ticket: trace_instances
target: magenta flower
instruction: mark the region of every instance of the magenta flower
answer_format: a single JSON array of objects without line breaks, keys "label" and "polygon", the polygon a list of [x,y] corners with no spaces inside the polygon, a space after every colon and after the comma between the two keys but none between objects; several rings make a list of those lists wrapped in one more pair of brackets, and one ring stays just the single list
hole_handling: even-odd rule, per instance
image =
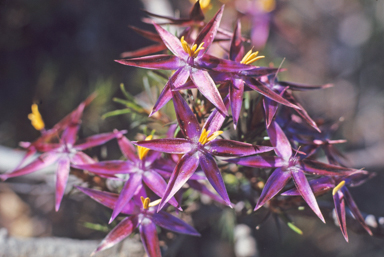
[{"label": "magenta flower", "polygon": [[265,146],[255,146],[251,144],[231,140],[219,139],[215,139],[223,132],[218,130],[226,117],[216,109],[210,115],[202,129],[201,129],[195,116],[179,92],[173,90],[173,100],[177,118],[181,131],[185,138],[163,139],[158,139],[147,141],[140,141],[135,144],[158,151],[174,154],[184,154],[177,164],[170,179],[162,200],[159,206],[159,211],[186,182],[187,182],[199,165],[200,165],[208,180],[221,197],[223,198],[227,205],[231,205],[220,171],[213,157],[214,156],[242,156],[260,153],[273,150],[273,148]]},{"label": "magenta flower", "polygon": [[[123,206],[122,213],[130,215],[121,221],[103,240],[95,251],[91,255],[103,250],[110,248],[131,234],[135,228],[139,228],[141,239],[144,245],[145,250],[149,257],[161,257],[159,242],[156,229],[156,225],[175,232],[185,234],[196,236],[201,236],[194,228],[170,214],[163,211],[156,213],[154,207],[150,207],[155,204],[155,202],[151,203],[149,198],[145,198],[145,191],[141,188],[140,192],[142,204],[137,199],[133,199]],[[118,195],[112,193],[104,192],[80,187],[76,187],[81,191],[100,203],[112,209],[113,209],[118,200]]]},{"label": "magenta flower", "polygon": [[89,148],[100,145],[114,138],[125,131],[100,134],[89,137],[79,142],[76,142],[76,136],[80,125],[79,121],[82,110],[81,108],[72,113],[71,118],[63,132],[59,143],[42,143],[40,146],[44,148],[46,151],[36,159],[24,167],[17,169],[10,173],[0,175],[1,180],[28,174],[44,168],[57,162],[56,185],[56,195],[55,210],[58,212],[70,171],[70,166],[84,164],[94,163],[93,159],[81,151]]},{"label": "magenta flower", "polygon": [[138,58],[116,60],[121,64],[151,69],[155,69],[176,70],[165,86],[150,115],[150,116],[157,111],[169,101],[172,97],[172,90],[181,86],[190,78],[195,85],[204,96],[223,113],[227,115],[227,111],[214,82],[207,70],[213,70],[221,72],[235,72],[254,68],[251,66],[228,60],[220,59],[207,54],[206,53],[209,47],[212,43],[216,34],[223,12],[223,6],[213,18],[201,31],[194,42],[191,48],[183,37],[179,39],[155,23],[154,25],[156,29],[166,46],[175,55],[155,55]]},{"label": "magenta flower", "polygon": [[[333,196],[336,214],[341,231],[346,241],[348,242],[348,237],[346,225],[346,215],[345,204],[347,204],[355,219],[361,224],[368,234],[372,236],[372,232],[365,222],[363,217],[360,212],[347,187],[347,185],[352,187],[357,186],[362,184],[373,176],[375,175],[362,170],[360,170],[348,176],[334,177],[323,177],[318,179],[312,180],[309,183],[312,189],[315,194],[324,193],[331,190]],[[294,189],[285,192],[281,195],[294,196],[299,195],[299,192]]]},{"label": "magenta flower", "polygon": [[[95,163],[79,165],[74,165],[74,167],[87,170],[94,173],[101,175],[130,174],[130,178],[126,181],[113,209],[113,213],[109,222],[110,224],[122,210],[127,203],[131,200],[139,186],[146,185],[156,194],[160,197],[163,197],[167,184],[160,174],[168,173],[167,170],[161,170],[164,169],[171,169],[174,167],[166,167],[170,165],[157,165],[156,162],[160,156],[159,152],[150,151],[147,149],[140,146],[138,148],[138,155],[137,155],[134,147],[130,141],[120,133],[117,136],[120,148],[124,155],[129,160],[125,161],[114,160],[116,161],[107,161]],[[173,198],[168,202],[181,210],[177,201]],[[152,135],[146,138],[151,139]]]},{"label": "magenta flower", "polygon": [[293,155],[291,145],[279,125],[274,121],[267,130],[270,138],[271,143],[275,148],[275,152],[278,156],[250,156],[242,158],[238,158],[227,160],[229,162],[251,167],[264,168],[276,168],[267,181],[254,210],[259,209],[266,202],[276,195],[280,191],[281,191],[288,182],[290,178],[293,178],[297,189],[309,206],[322,221],[325,222],[313,193],[306,178],[305,173],[324,176],[337,176],[349,174],[355,170],[310,160],[301,160],[300,158]]}]

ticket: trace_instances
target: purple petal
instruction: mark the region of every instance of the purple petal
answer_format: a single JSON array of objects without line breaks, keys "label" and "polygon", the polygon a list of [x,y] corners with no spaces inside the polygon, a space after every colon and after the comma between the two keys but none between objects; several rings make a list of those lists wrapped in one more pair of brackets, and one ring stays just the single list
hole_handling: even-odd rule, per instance
[{"label": "purple petal", "polygon": [[[329,177],[322,177],[318,179],[314,179],[310,181],[309,182],[310,186],[315,195],[321,194],[327,192],[333,188],[335,187],[335,183],[333,179]],[[297,188],[293,188],[281,194],[281,195],[288,196],[299,196],[300,194]]]},{"label": "purple petal", "polygon": [[56,195],[55,208],[56,212],[59,210],[60,206],[64,193],[65,188],[68,180],[68,177],[70,169],[70,160],[66,158],[58,160],[58,164],[56,176]]},{"label": "purple petal", "polygon": [[27,151],[25,155],[23,157],[19,164],[15,167],[13,171],[15,171],[21,167],[29,158],[30,157],[34,155],[37,151],[36,152],[36,148],[32,147],[30,147]]},{"label": "purple petal", "polygon": [[236,164],[250,167],[261,168],[275,168],[282,167],[287,164],[286,163],[282,158],[274,156],[246,156],[248,157],[244,157],[229,159],[224,160],[231,163],[236,163]]},{"label": "purple petal", "polygon": [[125,59],[115,60],[117,62],[121,64],[131,66],[149,69],[175,70],[182,66],[183,64],[179,57],[170,55],[161,54],[159,55],[154,55],[136,58]]},{"label": "purple petal", "polygon": [[241,79],[234,79],[233,82],[233,86],[230,87],[230,93],[231,107],[233,119],[233,124],[235,129],[236,129],[241,110],[243,101],[244,85],[244,81]]},{"label": "purple petal", "polygon": [[80,127],[80,120],[83,113],[84,107],[85,109],[85,104],[81,103],[78,108],[73,111],[70,115],[70,117],[68,121],[67,126],[64,130],[61,138],[65,143],[70,144],[74,144],[76,140],[76,136]]},{"label": "purple petal", "polygon": [[116,160],[111,160],[113,161],[108,161],[100,162],[89,164],[77,164],[75,165],[73,164],[70,166],[75,168],[89,171],[93,173],[99,174],[99,173],[104,175],[107,174],[111,175],[120,174],[124,174],[131,173],[134,168],[134,163],[126,161]]},{"label": "purple petal", "polygon": [[198,67],[210,70],[212,70],[220,72],[240,72],[246,70],[250,70],[254,68],[254,66],[239,63],[239,62],[223,59],[219,58],[206,54],[201,58],[196,60],[195,59],[195,63]]},{"label": "purple petal", "polygon": [[93,159],[89,156],[82,152],[77,152],[75,155],[71,156],[71,165],[82,165],[95,163],[95,160]]},{"label": "purple petal", "polygon": [[[143,174],[143,180],[146,185],[156,194],[161,198],[163,197],[164,193],[166,190],[167,185],[164,179],[157,172],[153,171],[150,172],[148,171]],[[176,200],[175,198],[171,198],[169,201],[170,204],[182,211],[179,204]]]},{"label": "purple petal", "polygon": [[189,77],[190,73],[189,69],[183,67],[179,69],[174,73],[166,84],[159,96],[159,97],[150,115],[148,116],[151,116],[160,109],[170,100],[171,100],[173,96],[171,88],[175,88],[182,85],[186,82]]},{"label": "purple petal", "polygon": [[183,154],[190,151],[192,149],[192,145],[190,141],[186,139],[178,138],[171,139],[165,138],[167,139],[156,139],[143,141],[139,141],[134,144],[157,151],[169,153],[174,154]]},{"label": "purple petal", "polygon": [[267,146],[258,146],[247,143],[232,140],[220,139],[216,139],[205,144],[205,148],[211,153],[216,156],[243,156],[256,154],[271,151],[275,148]]},{"label": "purple petal", "polygon": [[354,172],[356,172],[356,170],[354,169],[338,166],[324,163],[312,160],[305,159],[307,160],[301,160],[301,164],[303,168],[303,169],[306,173],[310,173],[315,175],[330,176],[334,176],[349,175]]},{"label": "purple petal", "polygon": [[258,67],[253,66],[253,68],[248,70],[244,70],[239,73],[244,76],[259,77],[273,74],[277,74],[275,73],[279,70],[276,68]]},{"label": "purple petal", "polygon": [[144,246],[145,250],[149,257],[161,257],[161,254],[157,232],[155,224],[149,219],[148,218],[144,218],[141,223],[139,227],[140,231],[141,239]]},{"label": "purple petal", "polygon": [[156,33],[149,31],[145,30],[132,26],[129,25],[127,26],[138,34],[146,38],[156,42],[163,42],[160,36]]},{"label": "purple petal", "polygon": [[334,202],[336,215],[338,220],[339,226],[344,237],[347,242],[348,242],[348,237],[346,225],[346,221],[345,204],[344,197],[342,193],[340,192],[338,192],[334,195],[333,196]]},{"label": "purple petal", "polygon": [[133,173],[125,183],[119,195],[119,197],[117,201],[113,210],[113,212],[109,221],[110,224],[116,217],[122,211],[124,207],[132,198],[135,192],[138,187],[142,182],[142,175],[138,173]]},{"label": "purple petal", "polygon": [[117,137],[117,140],[120,148],[123,154],[127,159],[132,161],[134,162],[139,160],[138,156],[136,154],[136,150],[132,143],[124,136],[121,134],[120,133]]},{"label": "purple petal", "polygon": [[30,163],[24,167],[13,171],[12,173],[8,173],[0,175],[1,180],[5,180],[12,177],[15,177],[28,174],[36,171],[46,167],[56,162],[59,157],[56,153],[52,152],[48,152],[41,155],[35,160]]},{"label": "purple petal", "polygon": [[120,57],[123,58],[129,58],[140,57],[155,54],[159,52],[163,51],[167,49],[166,47],[160,39],[161,43],[159,44],[152,45],[145,47],[132,51],[127,51],[120,54]]},{"label": "purple petal", "polygon": [[155,23],[153,23],[156,29],[163,41],[166,46],[174,55],[186,60],[189,56],[184,50],[180,40],[175,36],[161,27]]},{"label": "purple petal", "polygon": [[278,83],[279,85],[284,87],[288,87],[293,90],[301,91],[308,90],[319,89],[332,87],[333,86],[332,84],[316,85],[310,85],[300,84],[296,83],[288,82],[279,81]]},{"label": "purple petal", "polygon": [[271,144],[275,147],[275,151],[277,155],[281,157],[285,160],[289,160],[289,159],[292,155],[292,150],[291,145],[288,139],[285,134],[277,123],[274,121],[267,130],[268,134],[269,135]]},{"label": "purple petal", "polygon": [[98,252],[109,248],[113,246],[118,243],[131,234],[134,229],[138,226],[138,219],[136,215],[134,216],[128,217],[122,220],[109,234],[105,237],[97,248],[91,255],[91,256]]},{"label": "purple petal", "polygon": [[[216,132],[216,131],[220,130],[220,129],[222,125],[225,120],[226,116],[216,108],[215,108],[209,116],[206,121],[203,127],[204,129],[205,127],[206,131]],[[227,109],[229,106],[229,96],[225,97],[223,101]]]},{"label": "purple petal", "polygon": [[177,218],[170,214],[163,211],[153,214],[152,219],[152,220],[156,225],[177,233],[186,234],[196,236],[200,236],[200,234],[191,226],[186,223],[180,219]]},{"label": "purple petal", "polygon": [[187,139],[192,140],[198,139],[200,137],[201,131],[199,124],[194,114],[186,102],[182,97],[179,92],[172,91],[173,97],[174,106],[178,122],[179,125],[182,132]]},{"label": "purple petal", "polygon": [[190,75],[191,79],[202,94],[214,105],[220,110],[223,114],[228,115],[227,109],[226,108],[221,97],[217,88],[214,82],[207,71],[200,70],[193,68]]},{"label": "purple petal", "polygon": [[352,213],[355,218],[363,227],[368,233],[368,234],[372,236],[373,235],[370,229],[365,222],[357,206],[350,193],[348,189],[345,186],[341,188],[342,193],[344,194],[344,198]]},{"label": "purple petal", "polygon": [[204,14],[201,8],[200,3],[199,1],[196,1],[192,9],[191,10],[189,15],[190,19],[196,22],[199,21],[204,21]]},{"label": "purple petal", "polygon": [[216,191],[224,200],[228,206],[232,207],[228,194],[226,189],[219,169],[216,162],[213,157],[209,154],[206,154],[200,153],[199,162],[201,167],[210,183]]},{"label": "purple petal", "polygon": [[291,177],[290,172],[285,171],[280,168],[277,168],[270,176],[267,180],[259,199],[254,210],[255,211],[265,204],[268,201],[272,198],[281,190],[282,190],[287,183],[290,178]]},{"label": "purple petal", "polygon": [[101,145],[117,137],[118,133],[126,133],[126,131],[115,132],[99,134],[92,136],[88,137],[75,145],[74,148],[78,150],[83,150],[97,146]]},{"label": "purple petal", "polygon": [[240,20],[238,20],[235,27],[231,43],[230,48],[230,54],[229,52],[230,60],[232,60],[238,62],[240,62],[242,59],[244,55],[244,49],[241,34],[241,25]]},{"label": "purple petal", "polygon": [[295,171],[291,172],[295,183],[296,187],[302,196],[309,206],[321,220],[325,223],[324,217],[323,216],[320,210],[315,197],[312,191],[307,179],[302,171],[298,170],[300,171]]},{"label": "purple petal", "polygon": [[172,174],[168,184],[162,200],[157,210],[160,211],[164,206],[174,195],[188,180],[192,175],[197,168],[199,163],[198,154],[197,152],[188,152],[183,156],[177,164]]},{"label": "purple petal", "polygon": [[[102,191],[94,190],[92,189],[75,186],[78,189],[96,201],[111,209],[113,209],[115,206],[119,195],[118,194]],[[130,215],[134,213],[134,212],[138,210],[138,207],[133,203],[135,202],[131,201],[126,204],[121,212],[125,214],[129,214]]]},{"label": "purple petal", "polygon": [[[192,176],[188,182],[188,185],[195,190],[199,191],[200,193],[208,196],[215,201],[221,204],[226,205],[226,202],[218,195],[207,188],[206,186],[199,182],[191,179],[194,177]],[[206,179],[205,175],[204,178],[205,179]],[[195,174],[193,175],[196,175],[196,171]],[[202,178],[198,179],[201,180],[201,179]]]},{"label": "purple petal", "polygon": [[276,115],[278,106],[279,106],[278,103],[268,98],[263,98],[263,104],[265,115],[266,127],[269,128],[269,127],[272,122],[275,115]]}]

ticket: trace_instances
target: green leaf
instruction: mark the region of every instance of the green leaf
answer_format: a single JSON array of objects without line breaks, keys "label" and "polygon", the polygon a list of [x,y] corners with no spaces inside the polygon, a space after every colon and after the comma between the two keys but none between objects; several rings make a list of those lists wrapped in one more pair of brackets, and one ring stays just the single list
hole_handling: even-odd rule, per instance
[{"label": "green leaf", "polygon": [[291,229],[298,234],[303,235],[303,232],[296,226],[291,222],[288,222],[287,224],[290,229]]},{"label": "green leaf", "polygon": [[125,97],[129,100],[134,101],[134,97],[128,92],[126,91],[123,83],[121,83],[120,86],[120,88]]},{"label": "green leaf", "polygon": [[106,118],[115,116],[125,114],[130,113],[133,111],[130,109],[120,109],[122,110],[117,110],[108,112],[102,115],[101,119],[106,119]]},{"label": "green leaf", "polygon": [[108,227],[100,224],[90,223],[91,222],[86,222],[82,225],[85,227],[93,230],[105,232],[109,232],[109,231]]}]

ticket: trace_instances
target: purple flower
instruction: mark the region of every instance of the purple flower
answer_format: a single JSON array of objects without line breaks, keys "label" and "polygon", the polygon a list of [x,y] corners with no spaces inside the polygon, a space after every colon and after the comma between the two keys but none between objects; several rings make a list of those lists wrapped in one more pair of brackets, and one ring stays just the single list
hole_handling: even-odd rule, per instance
[{"label": "purple flower", "polygon": [[[335,178],[328,177],[324,177],[317,179],[311,180],[309,183],[312,189],[315,194],[324,193],[331,190],[333,196],[336,214],[341,231],[346,241],[348,242],[348,237],[346,225],[346,217],[345,204],[347,204],[352,213],[354,217],[363,227],[368,233],[368,234],[372,236],[372,232],[365,222],[359,210],[348,189],[347,190],[347,185],[352,187],[360,185],[375,175],[362,170],[360,170],[348,176],[334,177]],[[293,189],[285,192],[281,195],[291,196],[295,196],[299,194],[297,190]]]},{"label": "purple flower", "polygon": [[172,90],[181,86],[190,78],[195,85],[204,96],[223,113],[227,115],[227,111],[214,82],[207,70],[213,70],[221,72],[235,72],[252,68],[252,66],[242,64],[228,60],[220,59],[207,54],[206,53],[209,47],[212,43],[216,34],[223,11],[223,6],[213,18],[201,31],[194,42],[191,47],[183,38],[179,39],[155,23],[154,25],[156,29],[166,46],[175,55],[156,55],[137,58],[117,60],[121,64],[151,69],[155,69],[176,70],[167,83],[164,88],[152,111],[151,115],[157,111],[169,101],[172,97]]},{"label": "purple flower", "polygon": [[[141,238],[148,256],[153,257],[159,257],[161,256],[158,238],[156,229],[156,225],[175,232],[185,234],[196,236],[200,236],[200,234],[192,227],[181,220],[168,213],[161,211],[157,213],[153,207],[158,201],[150,203],[150,198],[145,198],[145,192],[142,187],[139,191],[141,196],[141,205],[137,199],[133,199],[123,206],[122,213],[130,215],[124,219],[106,236],[92,255],[102,250],[108,249],[116,244],[132,233],[134,229],[139,228]],[[118,195],[112,193],[104,192],[80,187],[76,187],[81,191],[100,203],[108,207],[113,209],[118,200]]]},{"label": "purple flower", "polygon": [[275,148],[275,152],[278,156],[250,156],[242,158],[238,158],[227,160],[229,162],[251,167],[264,168],[276,168],[275,170],[268,179],[256,205],[255,210],[259,209],[262,205],[273,197],[284,188],[291,177],[294,180],[296,187],[301,195],[310,207],[321,220],[325,222],[313,193],[306,178],[305,173],[324,176],[337,176],[349,174],[355,170],[310,160],[302,160],[298,157],[292,155],[292,150],[291,145],[279,125],[274,120],[268,129],[268,133],[270,138],[271,143]]},{"label": "purple flower", "polygon": [[[75,165],[74,167],[87,170],[94,173],[101,175],[130,174],[129,178],[125,183],[113,209],[113,213],[109,222],[110,224],[123,209],[126,203],[130,201],[136,192],[137,189],[144,184],[148,186],[152,191],[160,197],[163,197],[167,185],[161,174],[168,173],[166,169],[171,169],[174,167],[166,164],[164,165],[156,165],[156,161],[161,153],[152,151],[147,148],[138,146],[138,155],[137,155],[134,147],[130,141],[120,133],[117,136],[120,148],[124,155],[129,160],[125,161],[114,160],[116,161],[107,161],[95,163],[79,165]],[[176,207],[180,207],[175,199],[171,197],[169,203]],[[152,136],[148,136],[146,140],[152,139]]]},{"label": "purple flower", "polygon": [[210,115],[202,129],[201,129],[195,116],[179,92],[173,90],[173,100],[177,118],[181,131],[185,138],[163,139],[158,139],[147,141],[140,141],[135,144],[158,151],[174,154],[183,154],[176,166],[173,172],[162,200],[159,206],[159,211],[186,182],[187,182],[199,165],[200,165],[210,183],[229,206],[231,205],[220,171],[213,157],[214,156],[242,156],[255,154],[272,150],[272,147],[260,146],[255,146],[251,144],[231,140],[219,139],[215,139],[223,132],[219,130],[225,118],[216,108]]},{"label": "purple flower", "polygon": [[21,168],[15,170],[10,173],[0,175],[1,180],[5,180],[9,178],[28,174],[46,167],[57,162],[56,183],[56,195],[55,210],[58,211],[62,200],[70,169],[70,166],[84,164],[94,163],[93,159],[81,151],[89,148],[100,145],[114,138],[125,131],[100,134],[92,136],[78,142],[76,142],[76,137],[80,124],[79,122],[84,106],[75,110],[70,117],[70,119],[64,123],[66,126],[61,136],[59,143],[43,143],[39,146],[44,147],[45,152],[36,159],[27,165]]}]

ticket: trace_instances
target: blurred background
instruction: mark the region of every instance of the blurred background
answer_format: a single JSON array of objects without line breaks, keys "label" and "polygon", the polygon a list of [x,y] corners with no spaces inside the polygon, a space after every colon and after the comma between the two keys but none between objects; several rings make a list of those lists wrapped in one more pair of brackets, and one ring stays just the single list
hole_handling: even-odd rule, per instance
[{"label": "blurred background", "polygon": [[[141,9],[164,15],[186,17],[192,5],[189,1],[144,0],[107,1],[95,0],[2,0],[0,4],[0,143],[2,152],[14,156],[8,148],[17,148],[19,141],[33,141],[40,133],[34,130],[27,118],[32,103],[37,103],[47,127],[51,127],[95,90],[99,95],[86,111],[80,133],[83,137],[115,129],[129,129],[128,137],[133,140],[140,127],[132,127],[130,116],[124,115],[103,119],[100,115],[123,107],[112,101],[113,97],[123,97],[119,87],[121,82],[133,96],[143,91],[142,70],[121,65],[115,62],[123,52],[135,50],[152,43],[128,29],[129,24],[146,30],[152,27],[140,21],[145,15]],[[282,66],[288,70],[278,75],[281,80],[314,85],[332,83],[332,88],[295,94],[313,118],[332,123],[341,121],[333,139],[347,139],[347,143],[338,147],[348,156],[350,167],[361,168],[378,173],[374,179],[351,191],[361,211],[379,217],[384,216],[384,178],[382,169],[384,165],[384,0],[310,0],[306,1],[234,0],[212,0],[212,8],[206,12],[206,20],[210,19],[222,4],[226,5],[221,27],[232,31],[236,19],[240,19],[243,26],[243,35],[251,38],[253,47],[265,56],[257,65],[267,66],[271,63],[276,67]],[[384,256],[383,240],[350,231],[350,244],[345,242],[337,226],[330,224],[325,225],[313,216],[294,219],[305,234],[301,236],[285,228],[279,233],[272,218],[268,220],[256,231],[255,227],[263,214],[254,213],[239,221],[247,226],[237,228],[239,235],[225,236],[223,224],[233,224],[234,214],[208,205],[202,205],[195,209],[193,217],[198,229],[204,236],[199,239],[179,236],[168,250],[168,256],[235,256],[234,245],[241,232],[250,235],[255,252],[244,256],[369,256]],[[64,199],[59,213],[53,211],[54,187],[54,175],[48,179],[37,176],[16,178],[0,184],[0,226],[6,227],[10,236],[39,237],[53,236],[81,239],[102,239],[106,232],[85,228],[85,222],[106,224],[109,213],[85,197],[72,191]],[[103,147],[92,149],[91,154],[100,158],[115,159],[121,157],[116,143],[112,142]],[[5,172],[17,161],[0,156],[1,172]],[[199,220],[209,212],[214,218],[205,223]]]}]

